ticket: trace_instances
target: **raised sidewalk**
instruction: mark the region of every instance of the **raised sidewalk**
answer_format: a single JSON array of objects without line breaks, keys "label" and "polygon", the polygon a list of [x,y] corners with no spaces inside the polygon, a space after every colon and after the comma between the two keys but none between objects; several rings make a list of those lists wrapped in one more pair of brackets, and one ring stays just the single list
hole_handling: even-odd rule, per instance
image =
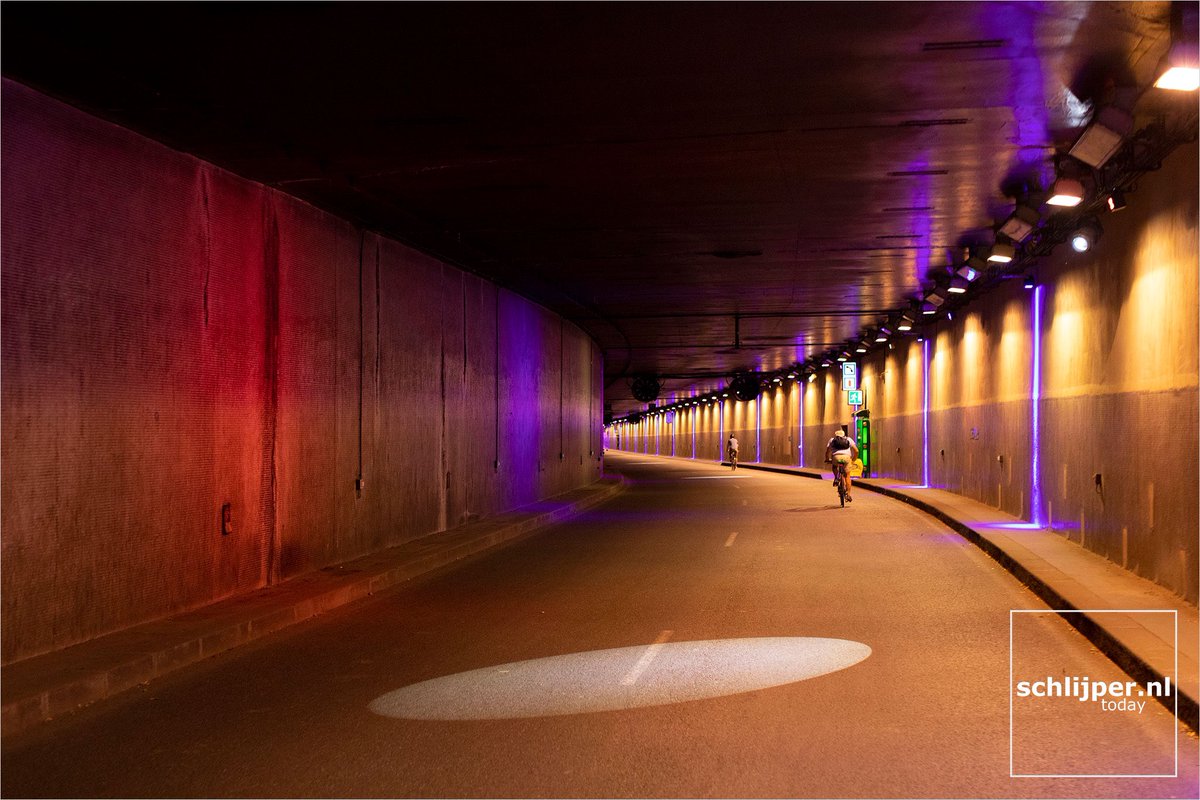
[{"label": "raised sidewalk", "polygon": [[274,586],[5,666],[2,671],[0,731],[7,736],[289,626],[500,545],[521,539],[548,525],[560,522],[616,495],[625,485],[619,476],[607,476],[596,483],[514,511],[421,538],[359,559],[303,575]]},{"label": "raised sidewalk", "polygon": [[[990,506],[948,491],[918,486],[887,478],[854,479],[854,486],[901,500],[931,515],[986,552],[1138,682],[1161,681],[1166,674],[1176,676],[1177,697],[1159,700],[1195,732],[1198,728],[1200,685],[1200,615],[1197,608],[1167,589],[1122,568],[1057,533],[1030,524]],[[738,466],[830,481],[830,473],[806,468],[740,462]],[[1174,610],[1176,615],[1137,613],[1141,611]]]}]

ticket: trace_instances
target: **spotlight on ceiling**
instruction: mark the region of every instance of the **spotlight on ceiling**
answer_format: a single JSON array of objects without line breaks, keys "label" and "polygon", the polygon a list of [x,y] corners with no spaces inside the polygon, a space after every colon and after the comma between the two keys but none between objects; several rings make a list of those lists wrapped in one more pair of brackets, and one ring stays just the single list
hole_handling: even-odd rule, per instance
[{"label": "spotlight on ceiling", "polygon": [[927,301],[922,303],[921,308],[921,314],[925,316],[929,316],[936,313],[938,306],[933,303]]},{"label": "spotlight on ceiling", "polygon": [[1124,193],[1120,190],[1115,190],[1106,198],[1106,205],[1110,212],[1115,212],[1124,209],[1127,205]]},{"label": "spotlight on ceiling", "polygon": [[1024,277],[1023,281],[1023,285],[1025,289],[1032,289],[1035,287],[1036,283],[1035,279],[1032,273],[1027,273]]},{"label": "spotlight on ceiling", "polygon": [[1182,55],[1174,56],[1169,56],[1159,77],[1153,85],[1157,88],[1180,91],[1196,91],[1200,86],[1200,69],[1196,65],[1193,52],[1193,59],[1190,67],[1186,62],[1186,57]]},{"label": "spotlight on ceiling", "polygon": [[735,377],[729,386],[738,400],[749,401],[756,399],[758,397],[760,389],[760,380],[756,374],[742,374]]},{"label": "spotlight on ceiling", "polygon": [[1046,201],[1046,204],[1061,207],[1074,207],[1080,204],[1084,196],[1084,190],[1081,182],[1072,178],[1061,177],[1056,180],[1049,197]]},{"label": "spotlight on ceiling", "polygon": [[649,403],[657,399],[661,390],[661,383],[653,376],[640,376],[633,381],[631,388],[634,398],[641,402]]},{"label": "spotlight on ceiling", "polygon": [[875,338],[875,342],[884,342],[888,340],[892,332],[887,326],[882,326],[876,331]]},{"label": "spotlight on ceiling", "polygon": [[899,319],[896,326],[898,331],[905,332],[912,330],[915,320],[911,315],[904,313]]},{"label": "spotlight on ceiling", "polygon": [[839,362],[845,362],[849,359],[849,355],[846,351],[841,351],[837,356],[836,360]]},{"label": "spotlight on ceiling", "polygon": [[1198,38],[1200,11],[1194,4],[1173,3],[1171,25],[1172,44],[1159,66],[1157,79],[1153,85],[1157,88],[1179,91],[1196,91],[1200,86],[1200,47]]},{"label": "spotlight on ceiling", "polygon": [[967,292],[968,284],[967,278],[955,275],[951,280],[947,290],[949,293],[960,294]]},{"label": "spotlight on ceiling", "polygon": [[857,353],[865,353],[868,351],[867,342],[861,340],[857,345],[855,349]]},{"label": "spotlight on ceiling", "polygon": [[1099,224],[1091,221],[1085,221],[1072,235],[1070,240],[1073,250],[1080,253],[1089,251],[1094,247],[1100,236],[1100,229]]},{"label": "spotlight on ceiling", "polygon": [[930,304],[936,307],[941,306],[945,301],[945,297],[940,290],[935,289],[926,294],[924,301],[928,304]]},{"label": "spotlight on ceiling", "polygon": [[1092,121],[1069,151],[1070,156],[1097,169],[1103,166],[1117,151],[1132,131],[1134,122],[1132,115],[1122,109],[1112,106],[1106,106],[1096,112]]},{"label": "spotlight on ceiling", "polygon": [[1033,232],[1039,222],[1040,216],[1037,210],[1023,205],[1017,205],[1012,213],[998,231],[1014,242],[1021,242]]},{"label": "spotlight on ceiling", "polygon": [[993,246],[987,260],[990,262],[1001,263],[1008,263],[1012,261],[1015,256],[1015,249],[1013,245],[1005,242],[996,242]]},{"label": "spotlight on ceiling", "polygon": [[965,263],[956,270],[956,274],[969,282],[975,280],[986,267],[987,263],[981,256],[975,255],[971,255],[966,259]]}]

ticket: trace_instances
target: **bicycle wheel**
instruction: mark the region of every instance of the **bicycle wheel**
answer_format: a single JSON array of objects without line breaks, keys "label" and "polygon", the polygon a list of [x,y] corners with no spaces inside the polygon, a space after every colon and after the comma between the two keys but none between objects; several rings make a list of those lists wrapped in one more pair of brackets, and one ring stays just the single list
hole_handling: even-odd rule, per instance
[{"label": "bicycle wheel", "polygon": [[838,491],[841,507],[845,508],[846,495],[845,478],[839,475],[838,486]]}]

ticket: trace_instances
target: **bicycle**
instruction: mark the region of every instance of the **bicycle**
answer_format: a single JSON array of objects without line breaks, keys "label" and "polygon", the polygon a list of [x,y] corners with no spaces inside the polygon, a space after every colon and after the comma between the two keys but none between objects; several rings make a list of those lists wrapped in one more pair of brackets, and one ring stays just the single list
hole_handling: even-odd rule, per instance
[{"label": "bicycle", "polygon": [[838,493],[841,507],[845,508],[847,497],[848,497],[846,483],[848,465],[844,463],[834,460],[832,466],[834,480]]},{"label": "bicycle", "polygon": [[730,449],[727,454],[728,456],[728,460],[730,461],[732,470],[736,470],[737,466],[738,451]]}]

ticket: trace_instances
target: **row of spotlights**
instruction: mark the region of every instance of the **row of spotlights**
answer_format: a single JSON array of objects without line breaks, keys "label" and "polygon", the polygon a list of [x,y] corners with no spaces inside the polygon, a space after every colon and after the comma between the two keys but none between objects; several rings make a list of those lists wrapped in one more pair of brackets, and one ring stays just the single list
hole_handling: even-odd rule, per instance
[{"label": "row of spotlights", "polygon": [[[1068,152],[1072,158],[1098,169],[1114,155],[1132,130],[1132,115],[1112,105],[1096,111],[1091,123]],[[1194,31],[1182,36],[1176,31],[1176,38],[1160,69],[1160,77],[1153,83],[1156,88],[1179,91],[1197,91],[1200,87],[1200,60]],[[996,241],[987,258],[987,263],[1006,264],[1015,260],[1016,247],[1035,231],[1040,220],[1038,210],[1019,203],[997,232],[1007,240]],[[1083,182],[1068,176],[1059,176],[1054,184],[1045,204],[1061,208],[1071,208],[1081,204],[1085,196]],[[948,294],[965,294],[969,283],[979,276],[979,268],[969,260],[957,269],[944,290]],[[1073,250],[1082,253],[1093,249],[1100,233],[1098,225],[1086,223],[1069,238]],[[934,316],[945,302],[946,296],[936,289],[927,294],[914,308],[923,316]],[[716,394],[677,403],[655,412],[710,403],[730,396],[725,392],[718,398]],[[1122,190],[1115,189],[1105,198],[1109,212],[1121,211],[1127,205]],[[816,380],[816,363],[825,368],[832,366],[833,362],[828,355],[815,360],[804,370],[810,383]],[[897,331],[910,332],[916,322],[912,315],[903,313],[895,325]],[[850,344],[859,355],[868,352],[870,335]],[[882,325],[874,334],[875,343],[887,342],[892,330]],[[1027,290],[1038,284],[1032,273],[1026,273],[1022,283]],[[1181,27],[1189,31],[1194,27],[1195,10],[1187,9],[1189,23]],[[846,362],[850,356],[850,347],[836,354],[837,362]],[[787,372],[787,380],[798,378],[797,369]],[[777,374],[771,382],[781,384],[784,377]]]}]

